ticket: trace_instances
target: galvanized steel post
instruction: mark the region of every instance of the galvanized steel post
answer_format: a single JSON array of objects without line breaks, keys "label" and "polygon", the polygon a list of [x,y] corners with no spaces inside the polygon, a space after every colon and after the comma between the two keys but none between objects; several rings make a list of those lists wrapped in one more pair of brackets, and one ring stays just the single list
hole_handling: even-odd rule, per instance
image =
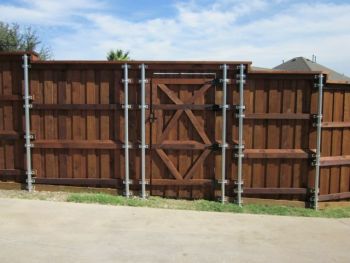
[{"label": "galvanized steel post", "polygon": [[145,151],[147,147],[145,140],[145,111],[147,107],[145,103],[145,85],[146,81],[145,74],[145,68],[146,68],[145,64],[141,64],[141,81],[140,79],[141,87],[141,138],[141,188],[141,196],[144,200],[146,197],[146,187],[145,166],[146,164],[145,159]]},{"label": "galvanized steel post", "polygon": [[323,81],[324,77],[323,74],[318,74],[320,75],[316,76],[318,78],[318,82],[315,86],[319,87],[318,88],[318,109],[316,119],[317,119],[316,124],[317,133],[316,142],[315,171],[315,180],[314,199],[314,209],[317,210],[318,208],[318,200],[319,188],[320,166],[321,149],[322,127],[322,114],[323,92]]},{"label": "galvanized steel post", "polygon": [[244,87],[245,79],[244,71],[245,67],[242,63],[239,67],[239,97],[238,118],[238,151],[238,155],[237,153],[238,161],[238,165],[237,196],[237,204],[242,207],[242,191],[243,193],[242,186],[243,183],[242,178],[242,160],[244,156],[243,151],[244,146],[243,143],[243,128],[244,108],[245,110],[244,101],[243,91]]},{"label": "galvanized steel post", "polygon": [[221,154],[222,154],[221,163],[221,202],[224,203],[226,199],[225,194],[225,186],[227,182],[226,179],[226,150],[227,146],[226,137],[226,114],[227,106],[226,102],[227,94],[227,71],[228,67],[225,63],[222,67],[223,72],[222,85],[223,92],[222,97],[222,103],[221,107],[222,111],[222,133]]},{"label": "galvanized steel post", "polygon": [[125,186],[125,195],[127,198],[130,197],[130,187],[129,168],[129,150],[130,146],[129,141],[129,133],[128,129],[129,125],[128,111],[130,107],[128,100],[128,83],[129,85],[128,71],[129,65],[126,63],[122,66],[124,70],[124,80],[123,78],[124,86],[124,140],[125,166],[125,178],[124,182]]},{"label": "galvanized steel post", "polygon": [[32,148],[31,139],[32,137],[30,133],[30,108],[33,106],[28,101],[32,98],[29,94],[29,86],[28,67],[29,69],[28,60],[28,55],[25,54],[23,57],[24,80],[24,95],[25,123],[25,140],[26,156],[26,160],[27,188],[30,193],[31,192],[33,191],[33,181],[32,177],[33,173],[31,159],[31,146]]}]

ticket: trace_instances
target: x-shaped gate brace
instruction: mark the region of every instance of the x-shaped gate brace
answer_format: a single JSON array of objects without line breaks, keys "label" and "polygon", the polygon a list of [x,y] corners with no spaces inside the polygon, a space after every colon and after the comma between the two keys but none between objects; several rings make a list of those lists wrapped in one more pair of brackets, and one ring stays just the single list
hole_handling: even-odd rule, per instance
[{"label": "x-shaped gate brace", "polygon": [[[174,127],[184,111],[187,116],[205,144],[211,144],[210,140],[201,126],[198,120],[190,109],[178,109],[175,113],[162,133],[156,143],[161,145]],[[210,153],[211,149],[206,148],[200,155],[188,170],[183,177],[178,170],[174,165],[165,152],[161,149],[156,149],[157,153],[169,170],[174,177],[178,180],[187,180],[192,179],[194,173],[198,168],[205,160]],[[194,104],[195,100],[200,97],[213,85],[213,82],[208,83],[207,81],[203,80],[204,84],[199,90],[195,91],[193,96],[187,100],[183,101],[177,97],[177,95],[172,91],[164,84],[155,82],[153,85],[153,89],[157,89],[158,87],[177,105]]]}]

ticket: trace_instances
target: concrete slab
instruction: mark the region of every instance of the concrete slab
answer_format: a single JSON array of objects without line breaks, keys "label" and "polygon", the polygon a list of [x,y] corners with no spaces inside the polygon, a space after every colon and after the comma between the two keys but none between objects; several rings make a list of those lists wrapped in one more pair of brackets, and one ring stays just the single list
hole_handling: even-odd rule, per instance
[{"label": "concrete slab", "polygon": [[350,219],[327,219],[220,213],[170,210],[143,208],[122,207],[30,200],[0,199],[0,262],[5,263],[9,262],[13,263],[22,262],[30,263],[51,262],[157,262],[350,262]]}]

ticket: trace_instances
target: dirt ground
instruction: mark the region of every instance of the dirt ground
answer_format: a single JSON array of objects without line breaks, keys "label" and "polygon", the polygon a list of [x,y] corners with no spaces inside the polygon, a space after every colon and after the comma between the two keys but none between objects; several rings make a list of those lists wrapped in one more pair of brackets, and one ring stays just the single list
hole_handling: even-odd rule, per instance
[{"label": "dirt ground", "polygon": [[66,200],[70,193],[66,192],[57,192],[39,191],[35,191],[31,193],[27,191],[15,190],[0,190],[0,198],[9,198],[30,199],[35,199],[53,201],[66,201]]},{"label": "dirt ground", "polygon": [[[32,200],[0,198],[0,262],[5,263],[75,262],[350,262],[349,244],[350,238],[350,219],[333,219],[290,217],[255,215],[140,208]],[[62,200],[64,194],[50,193],[53,199]]]}]

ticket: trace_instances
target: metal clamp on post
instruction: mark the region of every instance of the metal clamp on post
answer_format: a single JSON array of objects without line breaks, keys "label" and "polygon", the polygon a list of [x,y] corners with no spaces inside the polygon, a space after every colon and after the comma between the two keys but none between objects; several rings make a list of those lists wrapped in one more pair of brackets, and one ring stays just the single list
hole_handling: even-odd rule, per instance
[{"label": "metal clamp on post", "polygon": [[146,105],[139,105],[139,109],[149,109],[149,105],[145,104]]},{"label": "metal clamp on post", "polygon": [[25,139],[29,138],[31,140],[35,139],[35,135],[33,134],[29,134],[31,135],[24,135],[23,138]]},{"label": "metal clamp on post", "polygon": [[[149,183],[149,179],[148,181],[147,179],[143,182],[147,185],[149,185],[150,181]],[[141,179],[139,182],[140,185],[143,183]]]},{"label": "metal clamp on post", "polygon": [[323,89],[325,88],[326,80],[326,76],[322,74],[317,74],[319,75],[315,75],[314,78],[315,81],[313,87],[319,89],[321,87]]},{"label": "metal clamp on post", "polygon": [[[35,178],[30,178],[32,179],[26,179],[27,187],[26,185],[27,190],[29,190],[28,185],[30,182],[32,185],[35,184]],[[35,187],[33,186],[32,186],[33,188]]]},{"label": "metal clamp on post", "polygon": [[123,180],[123,184],[126,185],[124,184],[129,184],[129,185],[133,184],[133,180],[129,179],[130,180]]},{"label": "metal clamp on post", "polygon": [[318,127],[318,125],[321,125],[322,127],[322,122],[323,116],[322,114],[318,115],[319,114],[313,114],[312,117],[313,123],[312,121],[312,126],[314,127]]},{"label": "metal clamp on post", "polygon": [[132,105],[130,104],[121,104],[122,109],[127,109],[125,108],[129,109],[132,109]]},{"label": "metal clamp on post", "polygon": [[123,180],[123,184],[125,185],[125,191],[123,191],[123,196],[127,197],[128,198],[132,196],[133,196],[133,192],[131,190],[130,192],[129,186],[133,184],[133,180],[129,179],[127,180]]},{"label": "metal clamp on post", "polygon": [[25,108],[31,109],[34,107],[32,106],[34,105],[30,104],[25,105],[27,104],[23,105],[23,108],[27,109]]},{"label": "metal clamp on post", "polygon": [[[31,170],[30,172],[28,171],[25,172],[26,175],[37,175],[37,171],[35,170]],[[32,179],[34,179],[33,177]]]},{"label": "metal clamp on post", "polygon": [[132,144],[123,144],[122,147],[124,149],[132,149],[132,147],[133,149]]},{"label": "metal clamp on post", "polygon": [[245,118],[245,114],[244,113],[245,109],[245,105],[235,105],[236,115],[235,113],[236,118]]},{"label": "metal clamp on post", "polygon": [[[240,206],[241,208],[243,204],[244,203],[242,197],[240,199],[236,198],[234,199],[234,203]],[[243,190],[239,191],[240,190],[234,190],[234,193],[238,195],[236,196],[241,196],[243,194]]]},{"label": "metal clamp on post", "polygon": [[[146,191],[140,193],[140,197],[143,199],[147,199],[150,195],[148,192],[149,191],[144,190]],[[150,184],[149,180],[145,179],[146,180],[141,180],[139,181],[139,185],[141,185],[141,187],[145,187],[145,186]]]},{"label": "metal clamp on post", "polygon": [[[316,190],[313,188],[308,188],[307,195],[307,199],[309,203],[309,207],[312,208],[317,209],[317,203],[316,203],[318,198],[319,190],[316,194]],[[317,195],[317,199],[316,197]]]},{"label": "metal clamp on post", "polygon": [[229,109],[229,105],[227,104],[223,105],[218,106],[221,108],[219,109],[227,109],[225,110]]},{"label": "metal clamp on post", "polygon": [[220,84],[221,83],[222,83],[226,82],[224,83],[228,84],[230,83],[230,79],[226,79],[228,78],[224,79],[219,79]]},{"label": "metal clamp on post", "polygon": [[141,79],[139,80],[138,81],[139,84],[144,83],[149,83],[148,79],[144,79],[144,80]]},{"label": "metal clamp on post", "polygon": [[[33,183],[34,185],[35,181],[35,178],[30,179],[31,181],[30,182]],[[28,179],[26,179],[26,183],[27,183],[30,181]]]},{"label": "metal clamp on post", "polygon": [[243,186],[244,182],[243,181],[239,182],[240,181],[236,180],[234,182],[234,193],[243,193]]},{"label": "metal clamp on post", "polygon": [[234,147],[234,149],[239,150],[240,149],[244,150],[245,149],[245,145],[241,144],[243,145],[235,144]]},{"label": "metal clamp on post", "polygon": [[239,72],[239,74],[236,74],[236,83],[239,84],[245,84],[246,82],[246,75],[244,74],[245,72],[246,66],[242,64],[236,67],[236,68]]},{"label": "metal clamp on post", "polygon": [[239,145],[241,144],[235,144],[234,147],[234,157],[238,158],[239,157],[244,158],[244,154],[243,152],[245,148],[245,145],[243,144]]},{"label": "metal clamp on post", "polygon": [[320,156],[321,158],[320,154],[313,154],[312,157],[313,158],[311,164],[313,166],[319,166],[320,164]]},{"label": "metal clamp on post", "polygon": [[244,158],[244,153],[236,153],[233,155],[237,158]]},{"label": "metal clamp on post", "polygon": [[218,147],[226,149],[226,147],[227,149],[229,145],[226,143],[222,144],[219,144]]},{"label": "metal clamp on post", "polygon": [[34,175],[35,176],[37,175],[37,171],[35,170],[31,170],[30,172],[28,171],[25,172],[26,176],[27,174],[26,183],[27,185],[26,184],[26,188],[29,192],[29,188],[28,186],[31,185],[32,186],[31,190],[33,191],[34,189],[35,179]]},{"label": "metal clamp on post", "polygon": [[226,180],[221,181],[223,180],[217,180],[217,184],[221,185],[222,184],[229,184],[229,181],[225,179]]},{"label": "metal clamp on post", "polygon": [[132,83],[132,79],[124,79],[124,78],[120,81],[123,83],[127,83],[131,84]]},{"label": "metal clamp on post", "polygon": [[27,100],[26,99],[30,100],[34,100],[34,96],[32,95],[28,95],[30,96],[23,96],[23,100]]}]

